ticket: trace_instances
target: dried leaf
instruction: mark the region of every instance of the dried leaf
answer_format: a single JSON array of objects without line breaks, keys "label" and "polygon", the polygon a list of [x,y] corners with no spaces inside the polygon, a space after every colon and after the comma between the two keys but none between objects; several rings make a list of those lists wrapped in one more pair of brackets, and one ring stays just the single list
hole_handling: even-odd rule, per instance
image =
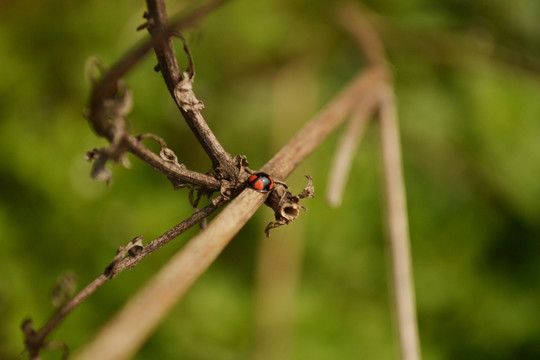
[{"label": "dried leaf", "polygon": [[99,181],[103,181],[109,184],[112,178],[112,174],[109,169],[106,168],[107,158],[104,154],[100,153],[95,159],[92,167],[91,174],[92,179]]},{"label": "dried leaf", "polygon": [[183,80],[178,83],[175,88],[174,93],[177,101],[180,105],[184,111],[200,111],[204,109],[204,105],[202,101],[198,100],[192,90],[193,78],[189,76],[188,72],[184,72],[184,76]]},{"label": "dried leaf", "polygon": [[51,295],[51,301],[54,307],[58,308],[64,305],[75,293],[77,286],[77,275],[73,272],[68,272],[58,277],[58,279]]},{"label": "dried leaf", "polygon": [[114,278],[117,273],[115,269],[119,262],[123,260],[126,255],[135,256],[142,251],[144,247],[142,243],[143,236],[141,235],[131,240],[126,246],[118,248],[116,255],[112,260],[103,273],[110,278]]}]

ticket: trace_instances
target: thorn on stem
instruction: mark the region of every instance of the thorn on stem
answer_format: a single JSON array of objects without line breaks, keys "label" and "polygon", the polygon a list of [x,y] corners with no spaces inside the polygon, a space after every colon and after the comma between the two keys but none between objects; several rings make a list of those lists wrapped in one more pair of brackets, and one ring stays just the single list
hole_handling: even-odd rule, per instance
[{"label": "thorn on stem", "polygon": [[136,31],[140,31],[146,29],[148,26],[148,22],[144,22],[143,24],[139,25],[136,29]]}]

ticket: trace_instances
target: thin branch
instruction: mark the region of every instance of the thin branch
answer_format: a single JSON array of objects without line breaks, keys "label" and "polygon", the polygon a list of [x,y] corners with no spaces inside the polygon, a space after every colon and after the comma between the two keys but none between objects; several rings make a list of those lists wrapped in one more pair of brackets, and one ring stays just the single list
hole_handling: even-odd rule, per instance
[{"label": "thin branch", "polygon": [[[181,16],[171,24],[160,28],[160,31],[154,33],[152,39],[144,42],[129,51],[107,71],[101,69],[103,76],[97,80],[92,76],[93,85],[89,103],[89,108],[86,115],[97,134],[108,139],[115,148],[108,150],[108,156],[103,157],[99,165],[104,168],[106,160],[110,158],[118,160],[124,150],[132,152],[157,170],[167,175],[176,187],[180,187],[184,184],[191,184],[204,188],[210,192],[221,189],[219,182],[211,176],[190,171],[183,166],[177,166],[158,157],[125,131],[125,127],[123,117],[129,110],[131,98],[129,92],[121,82],[121,78],[139,62],[151,49],[165,41],[170,41],[170,37],[175,31],[185,28],[194,24],[211,11],[226,1],[216,0],[208,3],[195,10]],[[214,137],[209,128],[203,129],[195,133],[198,138],[203,137],[212,141]],[[116,114],[117,119],[111,121],[111,109],[115,112],[122,112],[122,114]]]},{"label": "thin branch", "polygon": [[143,250],[134,256],[127,257],[114,267],[114,276],[126,269],[131,269],[143,259],[171,241],[193,226],[208,218],[211,214],[226,204],[228,200],[221,196],[220,196],[212,200],[212,203],[195,213],[188,218],[166,232],[146,245],[145,245]]},{"label": "thin branch", "polygon": [[[118,90],[118,81],[140,61],[154,46],[169,38],[175,32],[190,27],[194,25],[212,11],[224,3],[229,0],[213,0],[198,8],[189,10],[178,15],[176,20],[171,23],[168,27],[162,29],[162,31],[155,35],[149,40],[143,42],[129,51],[108,70],[92,90],[90,102],[90,107],[94,108],[96,104],[105,99],[114,97]],[[97,133],[103,136],[108,136],[108,127],[105,117],[97,117],[101,122],[95,125]]]},{"label": "thin branch", "polygon": [[[154,40],[154,48],[158,61],[158,67],[172,96],[181,112],[188,125],[212,161],[213,168],[224,173],[225,177],[229,179],[235,179],[238,170],[234,165],[232,157],[222,146],[211,130],[200,111],[202,103],[198,102],[198,106],[186,106],[186,103],[179,94],[179,89],[182,93],[189,92],[189,97],[197,101],[191,90],[191,85],[193,81],[194,73],[185,72],[184,77],[179,68],[171,38],[162,39],[158,42],[156,38],[170,27],[164,0],[146,0],[148,11],[146,17],[148,20],[148,29]],[[191,59],[186,43],[184,41],[184,46],[190,60]],[[189,69],[193,70],[193,63],[190,61]]]},{"label": "thin branch", "polygon": [[45,343],[46,337],[62,322],[64,318],[87,298],[96,291],[106,282],[111,279],[124,270],[133,268],[136,265],[143,259],[183,233],[188,229],[205,219],[212,213],[218,209],[226,203],[223,197],[218,197],[210,204],[201,210],[195,213],[180,223],[146,245],[136,254],[132,256],[128,256],[113,264],[113,263],[100,275],[77,294],[63,305],[59,310],[40,330],[36,332],[29,326],[25,330],[27,337],[26,346],[32,358],[36,358]]},{"label": "thin branch", "polygon": [[167,176],[168,179],[178,188],[188,184],[203,188],[211,192],[220,190],[220,182],[212,176],[189,170],[183,165],[178,163],[177,161],[169,161],[151,151],[143,145],[141,144],[140,140],[133,136],[126,133],[124,140],[127,147],[127,151],[131,152],[153,168]]},{"label": "thin branch", "polygon": [[[200,233],[195,237],[164,266],[145,287],[138,292],[98,333],[94,339],[83,349],[77,358],[81,360],[92,359],[124,359],[133,355],[164,317],[197,279],[210,265],[266,199],[266,195],[246,189]],[[372,68],[354,80],[328,107],[306,125],[263,167],[264,171],[274,174],[283,179],[340,124],[355,105],[358,99],[370,92],[372,88],[385,79],[385,72],[378,68]]]}]

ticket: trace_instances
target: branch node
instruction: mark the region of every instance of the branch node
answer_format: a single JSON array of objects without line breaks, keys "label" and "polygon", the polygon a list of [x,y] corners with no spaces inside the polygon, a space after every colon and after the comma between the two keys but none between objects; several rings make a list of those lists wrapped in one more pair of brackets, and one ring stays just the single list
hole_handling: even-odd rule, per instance
[{"label": "branch node", "polygon": [[144,247],[142,243],[143,236],[141,235],[131,240],[126,246],[122,246],[118,248],[116,255],[107,267],[103,273],[110,279],[114,278],[119,272],[117,265],[127,256],[134,257],[142,251]]},{"label": "branch node", "polygon": [[129,168],[130,164],[129,160],[125,154],[125,148],[124,137],[127,133],[125,129],[125,123],[121,120],[113,122],[114,131],[113,129],[114,137],[110,146],[105,148],[95,149],[87,152],[85,156],[86,160],[90,161],[94,161],[91,171],[91,178],[97,181],[103,181],[109,184],[112,178],[112,173],[106,166],[108,160],[113,160],[114,162],[121,163],[124,167]]},{"label": "branch node", "polygon": [[194,74],[189,74],[189,72],[183,72],[183,79],[175,86],[174,93],[177,103],[181,106],[182,110],[195,112],[203,110],[204,106],[203,102],[197,99],[192,89],[192,85],[194,80]]},{"label": "branch node", "polygon": [[162,159],[179,165],[177,156],[176,155],[174,152],[174,151],[167,147],[162,147],[159,154]]},{"label": "branch node", "polygon": [[35,330],[33,326],[33,319],[27,318],[22,322],[21,326],[22,332],[23,330],[24,336],[25,350],[29,352],[30,358],[34,358],[39,355],[40,350],[44,345],[44,340]]},{"label": "branch node", "polygon": [[40,359],[40,352],[43,350],[50,350],[61,349],[63,354],[61,360],[67,360],[69,356],[69,350],[67,346],[64,342],[56,340],[57,341],[45,342],[44,337],[40,332],[36,332],[33,326],[33,320],[28,318],[23,321],[21,328],[24,334],[25,340],[25,351],[28,351],[30,359]]},{"label": "branch node", "polygon": [[236,172],[231,175],[225,171],[224,167],[218,166],[214,168],[215,176],[220,182],[220,193],[228,200],[240,193],[245,187],[245,183],[249,174],[255,173],[249,168],[249,164],[246,156],[238,154],[233,159],[233,163],[236,168]]},{"label": "branch node", "polygon": [[161,159],[165,160],[165,161],[173,163],[185,170],[185,165],[179,163],[177,156],[172,149],[168,148],[165,140],[158,136],[154,134],[148,133],[137,136],[138,142],[148,138],[152,139],[160,144],[160,148],[159,155]]}]

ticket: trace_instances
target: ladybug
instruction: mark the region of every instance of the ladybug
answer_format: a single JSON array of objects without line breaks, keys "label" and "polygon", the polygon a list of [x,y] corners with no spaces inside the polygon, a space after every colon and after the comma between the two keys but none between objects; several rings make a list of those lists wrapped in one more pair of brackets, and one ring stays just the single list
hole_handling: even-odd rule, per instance
[{"label": "ladybug", "polygon": [[248,180],[249,187],[259,192],[265,193],[273,190],[274,186],[274,182],[271,176],[265,173],[257,173],[250,176]]}]

